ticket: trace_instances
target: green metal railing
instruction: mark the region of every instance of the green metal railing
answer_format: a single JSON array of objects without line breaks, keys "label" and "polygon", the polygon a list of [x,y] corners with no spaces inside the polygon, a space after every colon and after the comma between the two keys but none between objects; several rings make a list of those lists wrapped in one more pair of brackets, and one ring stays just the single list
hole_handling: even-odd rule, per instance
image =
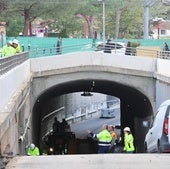
[{"label": "green metal railing", "polygon": [[87,43],[89,44],[76,44],[69,46],[52,47],[48,48],[39,48],[37,47],[36,49],[32,50],[29,51],[29,57],[31,58],[35,58],[39,57],[48,56],[59,55],[69,53],[78,52],[93,51],[95,50],[95,46],[94,48],[91,43]]}]

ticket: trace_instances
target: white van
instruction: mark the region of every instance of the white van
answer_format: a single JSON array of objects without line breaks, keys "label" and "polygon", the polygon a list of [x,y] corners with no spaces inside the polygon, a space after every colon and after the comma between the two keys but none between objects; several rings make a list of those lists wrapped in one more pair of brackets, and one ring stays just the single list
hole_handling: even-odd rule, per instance
[{"label": "white van", "polygon": [[169,122],[170,114],[170,100],[167,100],[163,102],[158,109],[158,111],[154,119],[153,123],[151,127],[146,135],[144,144],[146,152],[160,152],[158,153],[166,152],[170,152],[170,120]]},{"label": "white van", "polygon": [[115,112],[117,114],[120,110],[120,106],[119,102],[115,104],[110,107],[101,109],[101,116],[99,117],[104,118],[114,118],[115,116]]},{"label": "white van", "polygon": [[107,48],[111,49],[110,50],[109,54],[110,53],[114,53],[125,54],[126,47],[126,43],[120,42],[112,42],[112,40],[109,44],[105,43],[104,45],[103,42],[98,42],[96,45],[96,51],[98,52],[102,52],[106,53],[104,52],[108,53],[105,51],[108,51]]},{"label": "white van", "polygon": [[99,117],[104,118],[111,118],[115,117],[114,113],[114,109],[104,108],[105,109],[101,109],[101,116]]}]

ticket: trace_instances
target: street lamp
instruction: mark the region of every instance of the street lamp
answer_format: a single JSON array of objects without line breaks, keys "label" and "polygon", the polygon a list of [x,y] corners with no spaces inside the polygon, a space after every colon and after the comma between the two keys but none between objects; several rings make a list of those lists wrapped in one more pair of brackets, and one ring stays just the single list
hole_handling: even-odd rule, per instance
[{"label": "street lamp", "polygon": [[145,0],[144,3],[144,39],[148,39],[149,37],[149,7],[150,7],[157,3],[159,0]]},{"label": "street lamp", "polygon": [[102,16],[103,24],[103,43],[105,43],[105,0],[99,0],[97,1],[102,2],[103,6],[103,18]]}]

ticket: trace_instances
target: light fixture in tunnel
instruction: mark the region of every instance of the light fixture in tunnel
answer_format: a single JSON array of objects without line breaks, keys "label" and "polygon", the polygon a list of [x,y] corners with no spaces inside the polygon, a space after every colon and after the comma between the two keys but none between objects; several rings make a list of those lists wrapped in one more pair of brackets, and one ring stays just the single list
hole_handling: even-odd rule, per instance
[{"label": "light fixture in tunnel", "polygon": [[88,89],[81,94],[81,96],[93,96],[93,94],[91,93],[93,90],[95,86],[95,82],[93,81],[92,80],[92,85],[88,91]]},{"label": "light fixture in tunnel", "polygon": [[93,96],[93,94],[92,93],[88,91],[84,91],[81,95],[82,96]]}]

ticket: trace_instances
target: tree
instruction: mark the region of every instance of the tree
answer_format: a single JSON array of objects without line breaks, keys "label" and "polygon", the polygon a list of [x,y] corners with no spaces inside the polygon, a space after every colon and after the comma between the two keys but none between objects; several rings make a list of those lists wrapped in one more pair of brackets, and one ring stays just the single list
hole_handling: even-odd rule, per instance
[{"label": "tree", "polygon": [[24,20],[25,22],[24,23],[23,36],[28,36],[28,35],[32,36],[32,28],[31,24],[37,16],[31,16],[31,11],[33,7],[38,3],[36,2],[34,3],[33,3],[27,7],[23,7],[25,8],[21,11],[23,11]]},{"label": "tree", "polygon": [[[71,2],[67,0],[64,2],[61,0],[55,1],[48,1],[32,0],[28,1],[20,0],[9,0],[8,7],[8,11],[7,9],[6,13],[10,13],[11,16],[13,18],[15,15],[15,20],[24,20],[23,31],[23,35],[26,36],[31,35],[32,33],[31,28],[31,24],[34,20],[35,18],[40,17],[46,19],[53,17],[55,21],[55,18],[57,23],[59,17],[61,19],[60,23],[62,24],[64,19],[60,16],[66,16],[66,17],[68,20],[70,15],[71,17],[73,12],[74,13],[75,10],[71,11],[70,9],[72,9],[75,5],[76,7],[75,3],[69,3]],[[64,28],[62,29],[64,30],[60,30],[62,33],[65,32]],[[61,25],[60,28],[62,27],[65,27],[65,25]],[[67,17],[65,14],[66,13],[69,15]],[[24,17],[23,18],[19,17],[19,15]],[[9,16],[6,18],[10,20]],[[70,5],[65,5],[68,3]],[[64,23],[65,24],[67,21],[64,22]],[[68,10],[70,13],[67,12]],[[13,15],[11,15],[12,14],[13,12]],[[14,4],[15,2],[15,6]]]},{"label": "tree", "polygon": [[0,3],[0,12],[6,10],[7,8],[7,1],[3,0],[1,0]]},{"label": "tree", "polygon": [[[90,1],[88,2],[87,3],[87,4],[79,8],[76,12],[76,16],[80,18],[86,22],[83,23],[87,24],[88,28],[88,37],[90,38],[94,38],[94,19],[98,10],[98,6],[97,8],[96,3],[93,2],[95,1]],[[85,32],[82,33],[85,34]]]},{"label": "tree", "polygon": [[[82,23],[86,22],[88,29],[88,37],[93,37],[93,31],[102,32],[102,3],[97,0],[63,0],[23,0],[0,0],[0,21],[7,21],[7,32],[8,36],[16,36],[19,32],[23,32],[24,36],[32,35],[31,26],[35,19],[39,18],[43,21],[54,21],[52,22],[44,22],[44,27],[46,23],[49,28],[49,32],[55,32],[58,36],[65,37],[82,37]],[[105,0],[106,10],[105,25],[106,23],[106,34],[108,37],[121,38],[137,38],[141,37],[143,24],[143,4],[144,0]],[[156,4],[158,5],[153,6],[150,10],[151,17],[160,16],[165,19],[169,19],[170,7],[164,6],[160,3]],[[76,16],[76,14],[81,14],[82,18],[81,19]]]}]

